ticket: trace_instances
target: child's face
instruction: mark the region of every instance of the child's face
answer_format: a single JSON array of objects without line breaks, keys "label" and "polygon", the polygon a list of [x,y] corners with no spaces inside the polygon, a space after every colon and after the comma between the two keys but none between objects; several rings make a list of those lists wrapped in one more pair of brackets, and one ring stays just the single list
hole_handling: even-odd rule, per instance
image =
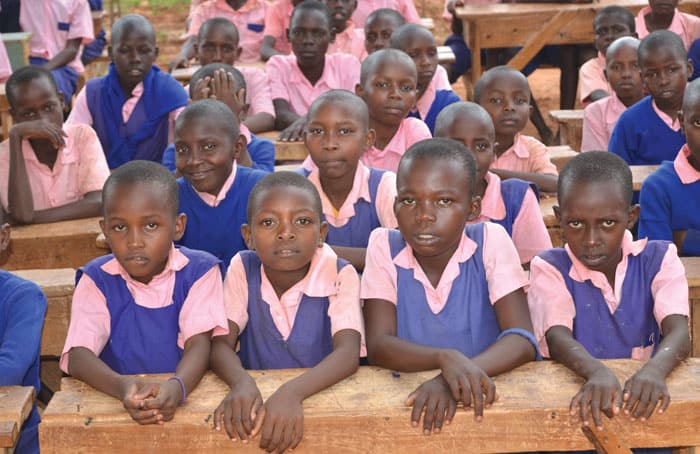
[{"label": "child's face", "polygon": [[608,276],[613,275],[617,266],[621,259],[621,244],[626,229],[631,227],[636,221],[639,207],[630,207],[619,182],[584,182],[571,184],[560,196],[560,206],[554,210],[561,227],[564,240],[568,245],[574,255],[589,269],[601,272]]},{"label": "child's face", "polygon": [[686,140],[691,153],[689,159],[691,163],[696,169],[700,169],[700,102],[700,98],[696,95],[694,98],[695,102],[689,103],[686,100],[681,116],[681,123]]},{"label": "child's face", "polygon": [[397,180],[397,196],[395,200],[394,209],[402,236],[411,247],[415,256],[420,263],[422,259],[432,260],[449,259],[458,247],[466,222],[479,214],[479,198],[472,199],[469,179],[462,167],[449,160],[438,160],[416,159],[409,164],[407,169],[399,173]]},{"label": "child's face", "polygon": [[11,111],[12,117],[15,123],[19,123],[38,120],[44,120],[60,127],[63,125],[63,96],[59,94],[49,80],[45,77],[39,77],[25,83],[20,84],[14,88],[14,100]]},{"label": "child's face", "polygon": [[638,66],[637,53],[636,49],[630,46],[622,46],[614,52],[608,60],[606,65],[605,74],[613,90],[619,98],[623,99],[634,98],[634,97],[641,98],[643,91],[640,71]]},{"label": "child's face", "polygon": [[163,203],[164,191],[158,183],[146,182],[132,185],[119,184],[111,189],[111,196],[105,202],[104,210],[105,216],[100,222],[100,226],[115,257],[130,276],[137,281],[147,284],[165,268],[173,241],[178,240],[184,232],[185,222],[184,214],[174,215],[171,207]]},{"label": "child's face", "polygon": [[325,0],[324,2],[328,8],[333,19],[334,23],[344,25],[351,17],[357,7],[357,0]]},{"label": "child's face", "polygon": [[648,0],[648,2],[653,14],[667,16],[672,16],[675,11],[674,11],[678,4],[678,0]]},{"label": "child's face", "polygon": [[146,76],[150,71],[153,64],[158,55],[158,48],[155,44],[155,37],[146,31],[138,28],[124,29],[119,37],[108,49],[120,81],[124,85],[130,85],[134,86],[143,81]]},{"label": "child's face", "polygon": [[679,53],[672,49],[661,48],[650,50],[644,53],[639,61],[641,72],[642,81],[657,104],[681,106],[683,96],[688,77],[692,72],[691,64]]},{"label": "child's face", "polygon": [[323,245],[327,231],[327,224],[322,222],[315,206],[314,199],[308,191],[297,187],[275,187],[258,196],[249,224],[244,224],[241,229],[248,248],[256,251],[268,274],[273,273],[299,271],[303,277],[317,249]]},{"label": "child's face", "polygon": [[370,54],[378,50],[391,47],[390,43],[392,33],[400,26],[392,18],[380,15],[376,17],[371,21],[368,21],[365,26],[365,48],[368,54]]},{"label": "child's face", "polygon": [[359,85],[355,88],[358,96],[362,97],[368,106],[371,119],[385,125],[398,126],[415,104],[416,100],[416,73],[415,66],[403,60],[388,59],[376,65],[374,73],[368,77],[364,86]]},{"label": "child's face", "polygon": [[305,10],[293,15],[290,27],[287,32],[289,41],[299,66],[308,67],[315,65],[322,64],[325,58],[325,54],[333,37],[328,19],[321,11],[311,10],[313,11]]},{"label": "child's face", "polygon": [[217,196],[231,172],[234,160],[238,157],[245,140],[242,136],[232,139],[226,127],[212,118],[198,117],[186,122],[175,129],[174,143],[177,169],[190,183],[198,191]]},{"label": "child's face", "polygon": [[479,103],[489,114],[493,121],[496,134],[504,136],[513,136],[525,128],[530,115],[530,91],[527,81],[522,75],[513,73],[506,73],[496,76],[485,89]]},{"label": "child's face", "polygon": [[488,123],[483,119],[476,117],[459,116],[452,121],[449,128],[445,131],[436,132],[436,136],[450,138],[462,143],[472,152],[477,164],[477,181],[483,180],[494,158],[494,150],[495,134],[490,119]]},{"label": "child's face", "polygon": [[367,130],[367,120],[363,121],[359,112],[350,105],[336,104],[327,102],[310,112],[304,135],[304,140],[314,163],[319,169],[321,177],[330,178],[354,177],[358,162],[361,154],[372,146],[374,141],[374,131]]},{"label": "child's face", "polygon": [[209,27],[208,31],[203,37],[202,42],[196,45],[198,57],[201,65],[205,66],[211,63],[222,63],[234,66],[235,62],[238,58],[242,49],[239,47],[239,43],[236,35],[227,31],[224,27]]},{"label": "child's face", "polygon": [[417,70],[417,81],[418,97],[422,96],[425,91],[432,80],[439,62],[436,43],[431,33],[426,30],[425,33],[418,33],[405,39],[402,50],[410,56],[414,62]]},{"label": "child's face", "polygon": [[607,49],[612,42],[621,37],[628,36],[632,36],[632,32],[624,19],[617,14],[606,14],[596,18],[594,22],[594,29],[595,37],[594,44],[598,51],[605,55]]}]

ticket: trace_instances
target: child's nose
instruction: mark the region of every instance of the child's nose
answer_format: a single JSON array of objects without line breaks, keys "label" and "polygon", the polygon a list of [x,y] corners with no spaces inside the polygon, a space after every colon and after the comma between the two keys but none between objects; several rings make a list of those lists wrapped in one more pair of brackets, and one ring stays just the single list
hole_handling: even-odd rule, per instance
[{"label": "child's nose", "polygon": [[291,225],[292,224],[286,223],[282,223],[280,226],[278,233],[278,239],[283,240],[290,240],[295,238],[295,234]]}]

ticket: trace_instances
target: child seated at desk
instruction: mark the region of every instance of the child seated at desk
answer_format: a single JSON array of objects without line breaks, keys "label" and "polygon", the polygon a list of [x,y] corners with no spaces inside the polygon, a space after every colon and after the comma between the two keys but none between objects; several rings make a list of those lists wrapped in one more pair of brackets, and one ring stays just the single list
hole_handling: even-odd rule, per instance
[{"label": "child seated at desk", "polygon": [[191,103],[177,119],[175,130],[175,165],[181,176],[178,180],[180,211],[187,216],[188,226],[183,235],[175,242],[189,248],[207,251],[220,259],[223,272],[235,253],[246,248],[239,227],[245,222],[247,197],[255,184],[265,176],[265,172],[237,165],[236,160],[245,145],[245,138],[240,134],[237,120],[229,107],[217,100],[205,99]]},{"label": "child seated at desk", "polygon": [[[40,366],[40,343],[47,303],[45,296],[39,287],[33,283],[20,278],[4,270],[0,270],[0,386],[33,386],[38,396],[41,386],[39,370]],[[14,451],[18,454],[39,453],[38,425],[41,419],[34,403],[31,412],[22,426]],[[4,222],[2,210],[0,210],[0,256],[9,245],[10,239],[10,226]]]},{"label": "child seated at desk", "polygon": [[26,66],[13,73],[6,85],[6,93],[14,123],[7,140],[0,143],[0,193],[1,209],[10,215],[13,222],[24,224],[52,222],[96,216],[100,213],[102,185],[110,174],[101,145],[94,131],[87,125],[63,125],[63,96],[59,93],[51,72],[45,68],[34,66]]},{"label": "child seated at desk", "polygon": [[12,68],[4,43],[2,39],[0,39],[0,83],[4,83],[8,79],[12,72]]},{"label": "child seated at desk", "polygon": [[[133,419],[140,424],[162,423],[171,420],[177,408],[195,388],[207,369],[212,335],[222,335],[228,332],[218,259],[205,252],[173,247],[173,241],[179,239],[185,228],[186,216],[178,213],[178,189],[174,177],[161,164],[145,161],[134,161],[117,168],[104,185],[103,217],[100,226],[113,253],[94,260],[78,270],[67,337],[60,361],[61,369],[98,390],[120,400]],[[128,375],[175,373],[160,383]]]},{"label": "child seated at desk", "polygon": [[423,384],[407,398],[406,404],[413,406],[411,422],[416,427],[424,410],[423,432],[439,432],[444,422],[450,422],[456,412],[456,402],[462,401],[465,408],[473,406],[477,420],[481,420],[484,407],[488,408],[495,399],[495,386],[490,377],[507,371],[535,358],[537,350],[523,289],[528,283],[516,250],[502,226],[487,222],[464,226],[479,214],[479,197],[475,195],[476,164],[472,155],[461,143],[448,139],[430,139],[413,145],[402,158],[398,171],[395,209],[399,230],[377,228],[370,236],[360,296],[364,301],[368,359],[371,364],[402,372],[441,369],[441,373]]},{"label": "child seated at desk", "polygon": [[108,74],[101,78],[90,80],[78,95],[73,109],[67,121],[68,125],[80,123],[92,126],[100,139],[110,168],[114,169],[131,160],[148,160],[161,163],[164,149],[172,140],[172,131],[175,118],[188,103],[187,94],[179,83],[168,74],[163,73],[154,63],[158,53],[153,25],[144,16],[129,14],[118,19],[112,27],[111,44],[108,48],[111,61]]},{"label": "child seated at desk", "polygon": [[474,86],[474,100],[488,112],[492,119],[495,130],[495,157],[489,169],[502,179],[517,178],[535,183],[542,192],[556,192],[557,170],[548,155],[546,146],[533,137],[525,136],[520,133],[525,127],[529,119],[531,92],[527,79],[521,72],[506,66],[499,66],[486,71]]},{"label": "child seated at desk", "polygon": [[[569,162],[560,175],[558,193],[559,206],[554,208],[567,246],[544,252],[532,260],[528,298],[537,340],[544,355],[560,362],[585,379],[585,383],[571,401],[571,415],[579,415],[582,423],[589,426],[589,415],[598,430],[602,430],[601,412],[611,418],[623,412],[634,420],[646,421],[656,411],[663,413],[671,401],[665,383],[666,376],[690,353],[688,324],[688,287],[683,266],[672,243],[664,241],[633,240],[630,228],[635,224],[639,211],[639,206],[632,206],[632,174],[624,161],[608,152],[591,152],[578,155]],[[631,358],[644,361],[639,370],[621,387],[616,377],[600,359]]]},{"label": "child seated at desk", "polygon": [[360,156],[371,147],[374,141],[374,131],[369,128],[369,115],[367,106],[363,100],[350,92],[342,90],[331,90],[316,99],[309,110],[307,126],[304,136],[313,163],[312,170],[301,169],[321,195],[324,221],[328,223],[327,242],[341,258],[348,260],[360,272],[364,267],[366,249],[370,234],[376,227],[396,228],[397,224],[393,209],[396,192],[395,175],[391,172],[366,167],[360,160]]},{"label": "child seated at desk", "polygon": [[606,59],[605,76],[612,90],[611,94],[591,103],[585,107],[583,120],[581,150],[582,152],[598,150],[602,151],[607,150],[612,132],[621,114],[629,107],[635,104],[644,97],[643,87],[638,65],[637,51],[640,41],[632,37],[621,37],[607,48]]},{"label": "child seated at desk", "polygon": [[275,129],[282,130],[280,140],[298,141],[303,140],[303,132],[305,124],[305,116],[310,105],[317,96],[331,89],[340,89],[353,90],[360,78],[360,62],[355,56],[344,54],[326,54],[328,47],[334,36],[330,12],[324,4],[314,0],[306,0],[294,8],[288,33],[294,55],[275,55],[267,62],[267,70],[276,117]]},{"label": "child seated at desk", "polygon": [[265,19],[265,27],[263,33],[263,40],[260,52],[261,59],[266,62],[272,55],[288,55],[293,52],[287,34],[293,9],[303,0],[275,0],[267,9]]},{"label": "child seated at desk", "polygon": [[486,111],[479,105],[471,102],[458,102],[447,107],[437,116],[435,132],[436,137],[448,138],[461,142],[474,157],[477,167],[475,193],[481,200],[481,212],[468,223],[492,221],[504,227],[512,239],[520,258],[521,263],[526,267],[536,254],[552,247],[552,243],[543,220],[539,205],[537,188],[534,184],[514,178],[501,181],[495,173],[489,171],[494,155],[495,132],[492,120]]},{"label": "child seated at desk", "polygon": [[447,78],[447,74],[443,67],[439,65],[437,47],[432,33],[423,26],[415,24],[406,24],[397,29],[392,35],[391,40],[392,47],[403,51],[413,59],[417,70],[417,98],[415,108],[409,112],[409,116],[421,119],[425,122],[432,134],[435,127],[435,120],[442,109],[451,104],[460,101],[459,97],[452,89]]},{"label": "child seated at desk", "polygon": [[681,256],[700,256],[700,179],[700,93],[700,81],[696,80],[686,87],[681,113],[679,117],[687,142],[680,150],[674,161],[664,161],[659,169],[653,173],[644,181],[640,195],[641,213],[639,223],[639,237],[654,240],[664,240],[674,242]]},{"label": "child seated at desk", "polygon": [[681,38],[686,51],[690,49],[692,43],[700,37],[700,19],[694,15],[681,12],[677,9],[678,0],[663,1],[661,0],[648,0],[648,6],[641,9],[638,13],[635,19],[636,30],[640,39],[644,38],[654,31],[659,30],[668,30],[676,34]]},{"label": "child seated at desk", "polygon": [[365,54],[361,60],[363,60],[369,54],[378,50],[391,47],[391,36],[395,30],[405,24],[405,19],[398,11],[386,8],[382,8],[374,11],[368,16],[364,27],[365,37]]},{"label": "child seated at desk", "polygon": [[322,0],[328,8],[332,18],[332,24],[335,36],[333,41],[329,46],[328,53],[341,53],[353,55],[359,60],[363,58],[365,53],[364,46],[364,31],[363,24],[356,24],[350,19],[356,9],[358,4],[358,0]]},{"label": "child seated at desk", "polygon": [[677,112],[682,108],[683,95],[688,78],[692,71],[692,65],[687,58],[686,52],[680,37],[674,33],[666,30],[659,30],[652,33],[642,40],[638,49],[638,59],[642,81],[650,95],[630,107],[621,114],[610,139],[608,150],[618,155],[629,165],[658,165],[665,160],[673,160],[685,142]]},{"label": "child seated at desk", "polygon": [[431,137],[430,131],[425,123],[419,119],[406,116],[416,103],[417,70],[414,63],[406,53],[396,49],[382,49],[371,54],[362,62],[360,80],[355,90],[357,95],[365,101],[369,110],[369,127],[375,131],[374,145],[362,154],[360,159],[364,166],[396,172],[400,159],[409,147],[417,142]]},{"label": "child seated at desk", "polygon": [[[249,195],[247,211],[248,223],[241,228],[250,250],[240,252],[231,262],[224,284],[224,295],[230,334],[213,339],[211,359],[212,368],[232,389],[214,412],[214,424],[217,430],[224,428],[231,439],[250,440],[259,429],[261,433],[260,448],[278,452],[296,448],[302,439],[303,427],[303,400],[353,374],[358,367],[364,330],[359,297],[359,279],[355,270],[348,262],[339,258],[324,241],[328,226],[323,220],[321,200],[314,186],[303,176],[290,172],[277,172],[262,179]],[[263,404],[259,389],[244,369],[264,369],[307,368],[303,373],[283,384]],[[239,340],[240,348],[237,355],[235,348]]]},{"label": "child seated at desk", "polygon": [[[594,44],[598,52],[597,57],[589,60],[583,64],[579,70],[579,90],[580,100],[584,106],[613,94],[613,90],[605,73],[606,65],[606,55],[609,46],[619,38],[626,36],[636,37],[634,16],[627,9],[620,6],[613,5],[604,8],[596,14],[593,23],[595,38]],[[607,149],[607,145],[601,150]]]}]

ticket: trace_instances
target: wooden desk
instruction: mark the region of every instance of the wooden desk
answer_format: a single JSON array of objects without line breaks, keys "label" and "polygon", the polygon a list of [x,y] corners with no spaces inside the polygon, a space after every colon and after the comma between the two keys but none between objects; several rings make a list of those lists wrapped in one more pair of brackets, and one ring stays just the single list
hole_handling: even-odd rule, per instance
[{"label": "wooden desk", "polygon": [[551,239],[553,247],[563,247],[563,240],[560,226],[556,218],[552,207],[558,204],[556,195],[541,195],[539,203],[542,216],[544,222]]},{"label": "wooden desk", "polygon": [[691,338],[692,342],[691,351],[691,356],[696,357],[700,357],[700,257],[682,257],[681,260],[685,267],[689,290],[689,297],[691,321]]},{"label": "wooden desk", "polygon": [[640,191],[643,183],[646,178],[652,173],[658,169],[658,165],[641,165],[637,166],[629,166],[632,173],[633,181],[633,191]]},{"label": "wooden desk", "polygon": [[10,109],[9,102],[6,95],[5,87],[5,83],[0,83],[0,123],[2,127],[2,136],[3,140],[9,139],[9,131],[12,126],[12,118],[10,114]]},{"label": "wooden desk", "polygon": [[[171,74],[176,80],[180,81],[184,85],[188,84],[195,72],[201,68],[200,64],[195,64],[184,68],[177,68],[173,70]],[[260,69],[264,70],[266,62],[259,61],[257,62],[236,62],[236,67],[251,67]]]},{"label": "wooden desk", "polygon": [[440,64],[451,64],[456,61],[456,57],[452,49],[448,46],[437,46],[438,56],[438,60]]},{"label": "wooden desk", "polygon": [[16,33],[6,33],[0,34],[6,49],[13,71],[29,64],[29,57],[30,53],[29,44],[32,34],[29,32],[20,32]]},{"label": "wooden desk", "polygon": [[258,137],[263,137],[273,142],[275,147],[275,161],[303,161],[308,155],[308,150],[303,142],[285,142],[277,140],[281,131],[269,131],[267,132],[257,134]]},{"label": "wooden desk", "polygon": [[12,227],[10,246],[6,252],[0,256],[0,266],[7,270],[31,269],[78,268],[94,258],[104,255],[104,251],[97,248],[95,244],[96,238],[100,231],[98,222],[100,217],[58,222],[46,224],[40,224]]},{"label": "wooden desk", "polygon": [[[469,452],[505,452],[592,449],[577,423],[567,414],[571,398],[578,390],[583,381],[561,365],[548,361],[528,364],[495,379],[500,398],[491,409],[486,410],[483,422],[477,424],[471,412],[458,410],[453,422],[438,435],[424,436],[421,429],[410,426],[410,408],[403,406],[404,398],[423,381],[433,376],[434,372],[393,375],[389,370],[363,366],[355,375],[305,401],[304,438],[297,452],[343,452],[352,447],[353,452],[371,453],[456,451],[469,445]],[[212,413],[227,391],[227,387],[209,372],[200,385],[191,393],[172,421],[163,425],[140,426],[133,422],[120,402],[72,379],[63,379],[61,388],[48,405],[39,428],[42,453],[115,451],[127,446],[130,452],[210,451],[235,448],[241,452],[258,452],[258,440],[248,444],[233,444],[224,433],[212,430]],[[622,443],[631,447],[688,446],[700,443],[700,380],[700,359],[688,359],[673,372],[667,382],[673,401],[665,414],[653,416],[647,423],[631,422],[625,415],[604,422],[606,431],[614,432]],[[300,370],[252,371],[264,398],[268,397],[282,383],[297,375]],[[639,369],[641,363],[633,360],[605,361],[623,381]]]},{"label": "wooden desk", "polygon": [[[600,10],[608,6],[617,5],[624,7],[636,15],[639,10],[648,4],[646,0],[601,0],[587,4],[537,3],[509,3],[485,5],[467,5],[456,8],[456,15],[463,20],[465,39],[473,55],[481,55],[481,48],[523,47],[509,62],[508,65],[520,70],[547,44],[592,44],[594,40],[593,19]],[[697,14],[700,4],[699,0],[685,0],[678,6],[681,11]],[[482,72],[481,60],[475,57],[472,62],[471,76],[473,84],[479,78]]]},{"label": "wooden desk", "polygon": [[559,129],[560,145],[568,145],[577,151],[581,151],[583,115],[583,111],[582,108],[577,110],[553,110],[549,112],[550,117],[558,123]]},{"label": "wooden desk", "polygon": [[11,386],[6,386],[0,387],[0,451],[11,453],[16,445],[22,425],[30,414],[35,397],[35,391],[33,387]]},{"label": "wooden desk", "polygon": [[557,168],[558,172],[561,172],[565,165],[574,157],[579,154],[578,152],[573,149],[568,145],[560,145],[556,146],[547,146],[547,153],[551,161]]}]

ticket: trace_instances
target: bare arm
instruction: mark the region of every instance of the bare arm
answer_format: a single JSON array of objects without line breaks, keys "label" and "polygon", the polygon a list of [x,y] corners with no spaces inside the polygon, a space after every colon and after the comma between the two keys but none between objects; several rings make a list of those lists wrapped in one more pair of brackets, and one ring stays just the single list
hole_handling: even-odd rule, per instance
[{"label": "bare arm", "polygon": [[275,127],[275,117],[267,112],[262,112],[257,114],[249,116],[246,119],[243,123],[250,131],[256,134],[262,132],[273,130]]},{"label": "bare arm", "polygon": [[277,51],[274,47],[276,40],[274,37],[268,35],[264,35],[262,45],[260,51],[261,60],[265,61],[269,60],[270,57],[274,55],[281,55],[281,53]]},{"label": "bare arm", "polygon": [[498,175],[502,179],[517,178],[535,183],[541,192],[555,193],[557,190],[557,184],[558,176],[553,174],[544,174],[512,171],[501,169],[491,169],[489,170]]},{"label": "bare arm", "polygon": [[302,117],[292,111],[287,100],[282,99],[278,98],[273,100],[273,106],[274,104],[276,118],[275,119],[275,129],[281,131],[283,130],[298,120]]},{"label": "bare arm", "polygon": [[71,376],[84,382],[97,390],[109,395],[122,401],[124,401],[128,394],[127,389],[136,381],[132,377],[121,375],[115,372],[96,355],[88,349],[83,347],[73,347],[69,352],[69,372]]},{"label": "bare arm", "polygon": [[101,215],[102,199],[102,191],[94,191],[86,194],[82,199],[57,207],[35,211],[32,223],[46,223],[72,219],[79,219],[97,216]]},{"label": "bare arm", "polygon": [[195,45],[197,40],[196,36],[189,36],[183,45],[176,59],[171,62],[168,68],[169,72],[172,72],[173,69],[179,68],[183,68],[188,66],[191,59],[195,57]]},{"label": "bare arm", "polygon": [[592,92],[591,93],[588,97],[591,103],[601,99],[602,99],[610,95],[606,91],[601,89],[597,89]]},{"label": "bare arm", "polygon": [[82,38],[76,38],[67,40],[66,47],[53,57],[43,68],[50,70],[62,67],[73,61],[77,56],[79,51]]}]

